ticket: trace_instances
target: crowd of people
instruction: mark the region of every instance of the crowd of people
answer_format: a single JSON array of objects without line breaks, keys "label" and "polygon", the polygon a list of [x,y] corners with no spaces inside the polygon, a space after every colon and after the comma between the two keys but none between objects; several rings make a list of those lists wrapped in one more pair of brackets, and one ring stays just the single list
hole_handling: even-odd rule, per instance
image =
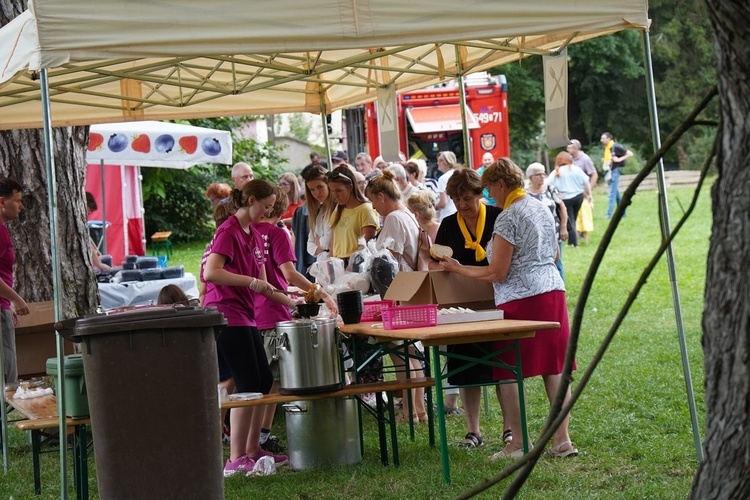
[{"label": "crowd of people", "polygon": [[[374,241],[376,249],[390,252],[399,272],[440,269],[493,283],[495,304],[510,319],[558,321],[561,328],[520,342],[524,377],[542,376],[551,403],[559,387],[569,331],[561,256],[564,242],[573,247],[592,230],[592,190],[599,175],[578,141],[572,141],[567,150],[558,154],[551,173],[540,162],[529,165],[524,172],[510,160],[485,154],[479,171],[464,168],[450,150],[437,155],[438,180],[426,179],[427,163],[417,159],[389,162],[360,152],[351,166],[347,154],[339,150],[332,156],[330,168],[315,152],[299,177],[287,171],[273,182],[255,178],[252,166],[241,161],[232,167],[230,184],[212,183],[204,193],[214,207],[215,235],[207,245],[200,266],[200,304],[217,308],[228,321],[216,338],[221,385],[228,391],[268,393],[278,386],[278,370],[273,371],[270,340],[277,322],[290,320],[292,311],[301,300],[284,293],[291,284],[304,292],[315,286],[306,271],[322,254],[348,261],[362,242]],[[461,357],[478,358],[503,346],[500,342],[450,346],[450,376],[444,412],[464,415],[467,431],[461,446],[473,449],[483,445],[479,414],[482,385],[495,385],[503,417],[502,437],[507,446],[490,458],[521,456],[519,395],[508,371],[481,365],[463,371]],[[10,179],[0,178],[0,289],[5,379],[13,381],[16,375],[12,327],[18,315],[28,313],[28,307],[13,288],[13,247],[5,224],[15,219],[23,208],[21,194],[24,188]],[[231,432],[224,428],[231,452],[223,473],[249,472],[261,457],[270,456],[278,466],[287,463],[283,448],[270,432],[275,408],[247,407],[234,409],[229,417]],[[632,154],[606,133],[601,138],[605,151],[603,160],[611,178],[608,217],[619,197],[616,185],[620,168]],[[426,420],[423,390],[413,390],[410,405],[403,405],[397,421],[418,423]],[[567,416],[555,433],[550,453],[558,458],[579,454],[569,436]],[[413,349],[409,360],[392,357],[394,367],[408,367],[419,376],[423,373],[418,352]],[[185,302],[187,298],[177,290],[163,290],[159,303]],[[438,260],[429,255],[433,243],[450,247],[454,255]],[[331,314],[337,314],[336,302],[324,291],[322,298]],[[97,266],[98,256],[92,247],[92,260]],[[462,409],[457,406],[457,394],[461,395]]]}]

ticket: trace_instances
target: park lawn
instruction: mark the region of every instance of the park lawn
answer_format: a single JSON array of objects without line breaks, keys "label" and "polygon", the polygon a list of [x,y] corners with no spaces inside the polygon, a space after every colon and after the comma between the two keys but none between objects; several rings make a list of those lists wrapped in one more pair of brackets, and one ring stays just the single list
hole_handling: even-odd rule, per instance
[{"label": "park lawn", "polygon": [[[641,293],[573,411],[570,427],[571,435],[582,454],[577,458],[557,460],[543,456],[518,497],[532,499],[567,498],[681,498],[687,496],[697,466],[667,267],[663,258]],[[258,478],[233,477],[225,481],[227,498],[366,498],[451,498],[500,471],[504,462],[487,462],[486,457],[501,448],[501,425],[497,401],[490,397],[490,411],[480,417],[485,446],[473,451],[451,447],[452,484],[442,483],[439,450],[428,447],[426,425],[418,426],[416,440],[409,441],[407,425],[399,426],[400,468],[380,466],[375,423],[365,418],[365,455],[361,465],[295,473],[284,469],[274,476]],[[573,384],[587,367],[644,266],[658,246],[660,238],[656,192],[639,193],[621,223],[599,271],[585,311],[577,357],[579,370]],[[701,429],[704,429],[703,357],[700,344],[705,268],[711,222],[710,195],[707,187],[702,190],[696,210],[673,244],[691,371]],[[595,202],[595,228],[588,245],[563,250],[571,315],[585,275],[605,227],[606,193],[597,192]],[[29,448],[21,432],[11,429],[10,471],[0,477],[0,498],[31,498],[33,493]],[[534,438],[542,427],[548,407],[540,378],[527,381],[530,435]],[[59,476],[56,452],[42,456],[43,498],[59,498]],[[170,264],[182,264],[196,276],[205,242],[176,247]],[[673,228],[690,202],[692,189],[681,188],[668,191]],[[449,442],[460,442],[465,431],[461,417],[448,418]],[[90,497],[97,498],[94,459],[90,461]],[[284,440],[283,412],[278,411],[275,432]],[[507,480],[479,497],[498,498]]]}]

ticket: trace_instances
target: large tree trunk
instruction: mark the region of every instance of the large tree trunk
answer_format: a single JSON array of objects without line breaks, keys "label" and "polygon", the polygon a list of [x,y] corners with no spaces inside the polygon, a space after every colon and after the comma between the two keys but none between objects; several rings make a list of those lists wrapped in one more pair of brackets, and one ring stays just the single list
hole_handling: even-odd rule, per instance
[{"label": "large tree trunk", "polygon": [[707,268],[704,316],[703,320],[707,422],[705,446],[705,460],[701,463],[693,485],[692,498],[750,498],[750,342],[750,274],[747,270],[750,259],[750,194],[750,172],[748,160],[750,155],[750,15],[747,0],[707,0],[709,14],[716,37],[720,98],[722,114],[721,140],[717,163],[719,177],[712,188],[713,226]]},{"label": "large tree trunk", "polygon": [[[16,290],[29,303],[53,299],[51,252],[52,248],[49,226],[47,179],[44,155],[44,144],[42,130],[0,131],[0,175],[11,177],[24,185],[23,201],[25,209],[17,220],[7,224],[16,248]],[[96,283],[91,265],[84,190],[86,166],[85,159],[88,130],[84,127],[54,129],[53,136],[57,190],[57,233],[62,279],[60,291],[63,317],[68,318],[92,312],[98,303]],[[24,10],[20,0],[4,0],[0,5],[0,26],[4,25]]]}]

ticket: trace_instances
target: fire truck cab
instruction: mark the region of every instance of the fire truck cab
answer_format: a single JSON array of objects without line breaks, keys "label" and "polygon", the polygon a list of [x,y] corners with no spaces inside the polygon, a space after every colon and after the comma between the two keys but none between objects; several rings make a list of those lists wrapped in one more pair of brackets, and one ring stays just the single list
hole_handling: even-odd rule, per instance
[{"label": "fire truck cab", "polygon": [[[397,96],[399,147],[410,158],[423,158],[431,168],[436,165],[438,152],[452,150],[460,162],[469,163],[464,153],[459,88],[456,80],[436,87],[401,94]],[[486,73],[478,73],[464,77],[464,89],[466,96],[466,116],[472,165],[475,169],[481,167],[483,155],[488,152],[495,158],[509,155],[509,141],[507,83],[504,75],[492,76]],[[366,107],[366,130],[369,154],[374,158],[381,155],[377,120],[376,103],[368,103]],[[391,152],[385,158],[395,157],[396,152]]]}]

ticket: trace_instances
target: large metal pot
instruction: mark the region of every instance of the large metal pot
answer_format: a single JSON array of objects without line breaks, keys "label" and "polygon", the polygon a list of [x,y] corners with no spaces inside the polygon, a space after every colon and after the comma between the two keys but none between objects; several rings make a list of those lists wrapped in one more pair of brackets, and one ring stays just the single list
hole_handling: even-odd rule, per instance
[{"label": "large metal pot", "polygon": [[342,388],[338,333],[334,319],[304,319],[277,323],[275,352],[279,360],[280,394],[309,394],[334,390]]},{"label": "large metal pot", "polygon": [[294,471],[320,467],[328,467],[339,464],[356,464],[361,462],[362,454],[359,430],[359,415],[356,399],[351,397],[298,401],[283,405],[287,431],[287,443],[290,468]]}]

